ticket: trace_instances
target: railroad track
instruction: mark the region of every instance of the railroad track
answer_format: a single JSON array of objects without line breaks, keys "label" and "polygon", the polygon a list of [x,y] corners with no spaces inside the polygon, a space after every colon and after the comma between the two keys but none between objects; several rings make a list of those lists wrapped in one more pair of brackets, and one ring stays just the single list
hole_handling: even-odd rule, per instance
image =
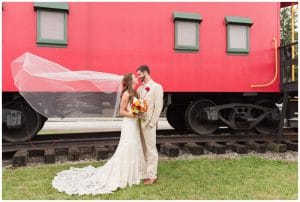
[{"label": "railroad track", "polygon": [[[69,134],[54,135],[50,135],[38,136],[30,141],[26,142],[16,143],[12,143],[2,142],[2,153],[10,153],[22,150],[32,151],[33,150],[38,150],[57,149],[61,148],[82,147],[95,147],[116,146],[119,141],[120,132],[107,132],[103,133]],[[246,142],[250,140],[253,141],[263,142],[270,141],[276,141],[277,136],[273,135],[268,136],[259,134],[253,132],[247,133],[242,133],[230,134],[227,129],[221,129],[218,134],[207,135],[203,135],[187,134],[178,132],[174,130],[162,130],[157,132],[157,144],[163,144],[168,143],[172,144],[195,143],[200,143],[217,142],[221,143],[234,142]],[[297,141],[298,139],[298,134],[293,131],[286,129],[282,140]]]}]

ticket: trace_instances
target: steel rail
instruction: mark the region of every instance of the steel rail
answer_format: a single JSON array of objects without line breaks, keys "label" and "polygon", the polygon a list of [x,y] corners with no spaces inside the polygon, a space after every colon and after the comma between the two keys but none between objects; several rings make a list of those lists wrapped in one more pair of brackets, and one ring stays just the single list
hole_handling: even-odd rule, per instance
[{"label": "steel rail", "polygon": [[[93,137],[91,138],[76,138],[68,139],[46,140],[39,140],[32,142],[35,146],[34,148],[30,142],[14,143],[2,143],[2,153],[6,153],[13,152],[21,150],[40,150],[61,148],[82,147],[93,147],[114,146],[118,145],[119,137]],[[211,135],[201,136],[192,134],[186,135],[180,135],[173,133],[173,135],[157,135],[157,144],[170,143],[189,143],[194,142],[198,143],[217,142],[221,143],[232,142],[246,142],[250,140],[255,141],[263,141],[261,142],[270,141],[275,141],[277,137],[276,135],[271,135],[267,136],[259,134],[252,133],[246,134],[232,134],[226,133],[219,135]],[[298,133],[288,133],[283,136],[283,140],[287,140],[298,141]]]}]

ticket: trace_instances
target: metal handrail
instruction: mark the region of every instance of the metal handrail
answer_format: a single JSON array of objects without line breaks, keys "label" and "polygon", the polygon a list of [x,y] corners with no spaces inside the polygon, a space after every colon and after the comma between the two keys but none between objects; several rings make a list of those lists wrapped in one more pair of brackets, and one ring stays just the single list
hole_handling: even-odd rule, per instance
[{"label": "metal handrail", "polygon": [[296,76],[295,72],[295,68],[298,64],[298,55],[295,55],[292,53],[294,48],[297,46],[298,46],[298,41],[279,47],[280,53],[280,59],[281,79],[281,86],[285,84],[289,84],[296,83],[298,82],[298,78],[294,76]]},{"label": "metal handrail", "polygon": [[279,49],[281,49],[295,45],[299,44],[298,43],[298,41],[295,41],[295,42],[282,46],[279,47]]},{"label": "metal handrail", "polygon": [[252,88],[259,87],[264,87],[269,86],[274,83],[278,76],[278,68],[277,59],[278,61],[277,57],[278,53],[277,52],[277,41],[275,37],[273,38],[275,50],[275,73],[273,79],[267,83],[263,84],[259,84],[251,85]]}]

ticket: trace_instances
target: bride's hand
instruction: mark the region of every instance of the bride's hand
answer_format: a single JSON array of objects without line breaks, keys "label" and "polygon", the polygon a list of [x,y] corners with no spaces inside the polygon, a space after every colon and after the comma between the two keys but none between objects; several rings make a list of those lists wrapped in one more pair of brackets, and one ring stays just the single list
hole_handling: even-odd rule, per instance
[{"label": "bride's hand", "polygon": [[143,114],[139,114],[134,116],[139,119],[144,119],[145,117],[145,115]]}]

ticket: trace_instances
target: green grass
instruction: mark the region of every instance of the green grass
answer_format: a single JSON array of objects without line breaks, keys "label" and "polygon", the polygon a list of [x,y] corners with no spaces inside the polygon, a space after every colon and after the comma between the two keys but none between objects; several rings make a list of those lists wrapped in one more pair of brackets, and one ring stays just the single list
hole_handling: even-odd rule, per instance
[{"label": "green grass", "polygon": [[[4,200],[25,199],[84,199],[88,200],[95,199],[199,199],[298,199],[297,174],[297,162],[277,161],[267,160],[255,157],[244,157],[239,159],[210,159],[204,158],[196,160],[170,160],[160,161],[158,170],[159,180],[155,184],[146,186],[142,184],[120,189],[112,194],[106,195],[90,196],[71,196],[58,192],[51,186],[51,182],[56,173],[62,170],[67,169],[71,166],[82,167],[87,165],[90,163],[77,164],[46,165],[30,167],[23,167],[15,169],[9,168],[3,169],[2,187]],[[103,163],[97,162],[91,163],[94,166],[99,166]]]}]

